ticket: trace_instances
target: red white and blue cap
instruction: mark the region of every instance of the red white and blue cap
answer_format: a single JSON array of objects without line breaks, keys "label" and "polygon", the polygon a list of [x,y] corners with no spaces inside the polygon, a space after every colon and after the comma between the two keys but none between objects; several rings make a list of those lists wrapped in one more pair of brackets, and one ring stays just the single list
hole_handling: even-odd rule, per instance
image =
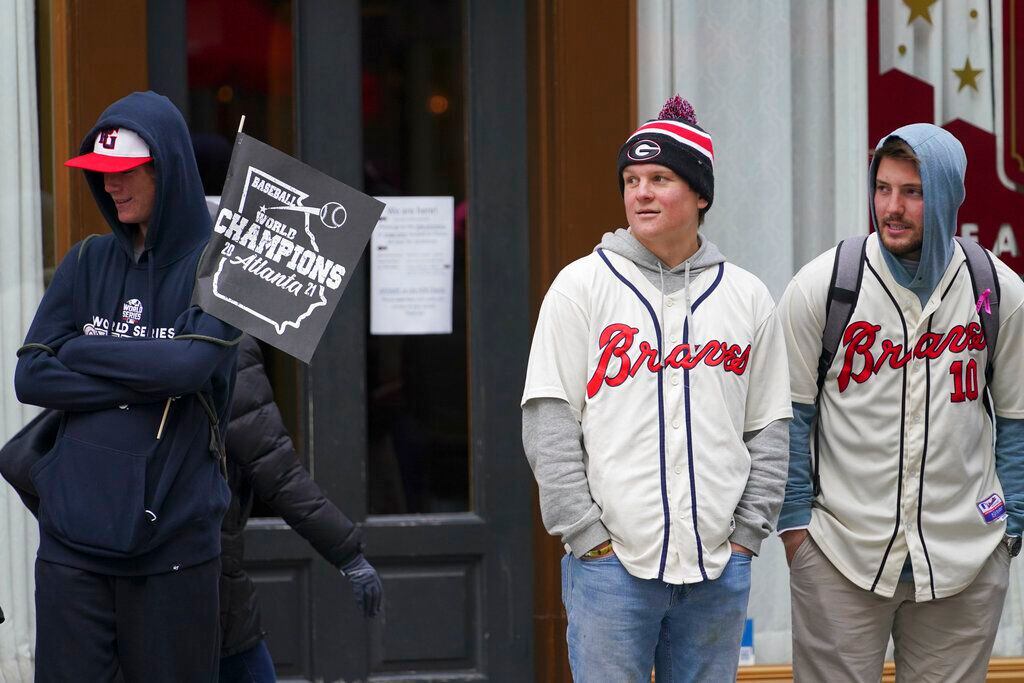
[{"label": "red white and blue cap", "polygon": [[116,173],[126,171],[152,161],[149,147],[137,133],[125,128],[110,128],[97,133],[93,152],[74,157],[65,162],[64,166],[105,173]]},{"label": "red white and blue cap", "polygon": [[652,163],[668,167],[686,181],[697,194],[707,200],[709,208],[713,201],[714,187],[714,150],[711,136],[698,126],[693,107],[677,95],[668,100],[656,119],[646,122],[630,135],[620,149],[617,168],[619,179],[620,191],[625,190],[621,172],[629,165]]}]

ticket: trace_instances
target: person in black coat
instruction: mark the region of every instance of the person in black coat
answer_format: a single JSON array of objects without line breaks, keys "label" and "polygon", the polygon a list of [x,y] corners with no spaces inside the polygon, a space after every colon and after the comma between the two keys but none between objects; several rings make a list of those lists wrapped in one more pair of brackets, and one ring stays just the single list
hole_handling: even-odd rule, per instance
[{"label": "person in black coat", "polygon": [[[363,555],[362,532],[326,497],[300,462],[273,397],[259,345],[250,335],[244,335],[239,346],[237,373],[226,440],[228,483],[233,494],[222,524],[222,545],[220,591],[221,647],[220,683],[276,681],[272,660],[264,640],[255,586],[244,569],[244,530],[257,497],[279,515],[350,581],[354,596],[364,615],[371,618],[381,610],[382,586],[378,574]],[[5,452],[0,462],[0,472],[17,491],[34,515],[39,508],[27,469],[34,463],[25,458],[14,459]]]},{"label": "person in black coat", "polygon": [[[355,598],[365,616],[375,616],[380,610],[382,591],[379,575],[362,554],[362,533],[323,493],[300,462],[273,397],[259,344],[246,334],[239,347],[237,376],[226,443],[228,474],[232,497],[222,525],[222,569],[220,589],[222,635],[221,682],[274,680],[272,664],[263,639],[255,587],[243,567],[245,526],[257,497],[309,542],[319,554],[349,578]],[[271,675],[262,677],[246,677],[255,664]]]}]

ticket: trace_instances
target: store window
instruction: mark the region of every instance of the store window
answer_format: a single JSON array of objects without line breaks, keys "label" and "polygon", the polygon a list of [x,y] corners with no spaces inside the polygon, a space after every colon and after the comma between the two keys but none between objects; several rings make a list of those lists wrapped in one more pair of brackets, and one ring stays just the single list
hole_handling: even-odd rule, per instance
[{"label": "store window", "polygon": [[[206,195],[216,197],[221,194],[235,136],[241,117],[245,115],[244,132],[289,154],[294,154],[295,141],[292,0],[187,0],[188,117],[198,164]],[[300,362],[266,344],[262,344],[267,373],[274,389],[275,399],[300,456],[306,461],[304,442],[302,367]]]},{"label": "store window", "polygon": [[463,12],[460,0],[429,0],[412,3],[399,0],[363,0],[362,11],[363,149],[366,192],[378,196],[452,197],[454,206],[454,246],[451,333],[369,335],[367,367],[370,452],[368,487],[369,511],[373,514],[448,512],[471,510],[469,444],[466,261],[466,203]]},{"label": "store window", "polygon": [[[362,109],[362,127],[365,192],[380,197],[449,197],[452,205],[451,332],[424,334],[374,334],[367,329],[368,501],[371,515],[467,511],[472,509],[469,453],[466,222],[464,7],[461,0],[364,0],[361,7]],[[292,0],[188,0],[188,55],[189,117],[206,194],[219,195],[240,117],[245,114],[245,132],[289,154],[296,150]],[[299,449],[303,442],[301,365],[286,354],[264,347],[275,396]],[[239,36],[261,49],[239,49]]]}]

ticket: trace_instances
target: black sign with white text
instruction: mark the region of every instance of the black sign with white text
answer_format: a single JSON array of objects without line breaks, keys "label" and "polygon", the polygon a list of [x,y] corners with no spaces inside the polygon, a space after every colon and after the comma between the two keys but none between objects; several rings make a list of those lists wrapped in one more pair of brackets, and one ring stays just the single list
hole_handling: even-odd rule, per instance
[{"label": "black sign with white text", "polygon": [[382,212],[384,204],[242,133],[237,136],[211,240],[201,263],[193,301],[209,313],[302,360],[308,364]]}]

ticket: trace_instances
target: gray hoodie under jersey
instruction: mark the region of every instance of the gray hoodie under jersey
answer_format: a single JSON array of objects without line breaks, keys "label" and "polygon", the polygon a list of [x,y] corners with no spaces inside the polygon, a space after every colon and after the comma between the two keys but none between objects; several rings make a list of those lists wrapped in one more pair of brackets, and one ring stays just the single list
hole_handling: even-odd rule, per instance
[{"label": "gray hoodie under jersey", "polygon": [[[559,536],[578,558],[611,537],[601,521],[601,510],[592,499],[587,481],[581,424],[576,419],[568,403],[561,399],[540,398],[528,401],[523,408],[523,441],[526,454],[542,493],[540,500],[542,518],[549,533]],[[758,553],[763,539],[773,530],[782,501],[782,488],[786,479],[789,454],[787,420],[778,420],[758,431],[745,434],[744,439],[751,458],[751,467],[746,487],[734,513],[736,527],[729,540]],[[626,229],[619,229],[612,233],[606,233],[598,247],[618,254],[632,261],[652,284],[668,295],[688,287],[691,280],[704,270],[724,262],[724,256],[711,241],[701,235],[699,249],[688,259],[670,270]],[[701,334],[690,322],[692,334]],[[545,491],[556,491],[558,495],[545,495]],[[687,296],[688,312],[691,299]]]}]

